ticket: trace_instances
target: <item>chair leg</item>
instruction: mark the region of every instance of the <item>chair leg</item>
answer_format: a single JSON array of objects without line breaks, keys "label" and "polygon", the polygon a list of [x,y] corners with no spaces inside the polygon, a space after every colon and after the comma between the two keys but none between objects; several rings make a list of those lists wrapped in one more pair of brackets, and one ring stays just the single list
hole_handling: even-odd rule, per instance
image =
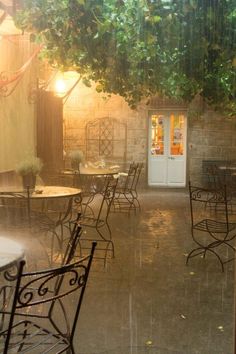
[{"label": "chair leg", "polygon": [[[22,335],[23,339],[25,339],[27,335],[27,323],[25,323],[25,328]],[[20,354],[24,346],[24,343],[22,343],[19,348],[18,351]]]},{"label": "chair leg", "polygon": [[112,248],[112,258],[114,258],[114,244],[112,240],[111,239],[111,232],[110,228],[108,224],[106,224],[109,234],[109,239],[105,238],[101,232],[98,228],[96,229],[98,233],[101,237],[104,242],[107,242],[106,253],[107,254],[109,246],[110,244]]},{"label": "chair leg", "polygon": [[219,255],[212,249],[208,246],[209,247],[198,247],[194,249],[188,254],[186,262],[186,265],[188,265],[189,259],[195,257],[199,255],[204,254],[204,259],[207,251],[208,251],[215,255],[219,261],[221,265],[222,272],[224,272],[224,264]]},{"label": "chair leg", "polygon": [[66,354],[76,354],[72,343],[71,344],[71,345],[69,349],[67,349]]}]

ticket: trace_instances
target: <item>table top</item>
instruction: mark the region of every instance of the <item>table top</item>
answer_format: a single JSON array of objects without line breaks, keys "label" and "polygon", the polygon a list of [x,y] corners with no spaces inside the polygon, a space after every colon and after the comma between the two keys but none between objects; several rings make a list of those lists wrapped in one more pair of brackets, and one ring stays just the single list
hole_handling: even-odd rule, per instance
[{"label": "table top", "polygon": [[223,170],[236,170],[236,165],[220,165],[219,164],[218,169]]},{"label": "table top", "polygon": [[56,198],[61,198],[77,196],[81,194],[81,190],[82,189],[63,186],[42,186],[38,187],[36,186],[34,191],[30,196],[31,199]]},{"label": "table top", "polygon": [[2,271],[10,267],[20,260],[24,257],[24,251],[21,245],[18,243],[12,240],[5,237],[0,237],[0,271]]},{"label": "table top", "polygon": [[[36,186],[34,191],[30,194],[30,199],[36,199],[61,198],[77,196],[81,194],[81,190],[82,189],[63,186]],[[11,187],[6,187],[0,188],[0,193],[11,193],[22,194],[22,197],[26,196],[26,192],[19,189],[21,188],[13,186]],[[0,195],[0,197],[13,197],[10,195],[5,194],[7,195]]]},{"label": "table top", "polygon": [[119,172],[119,168],[118,166],[114,166],[114,168],[103,168],[97,167],[99,168],[93,167],[86,167],[82,166],[81,168],[80,166],[80,171],[72,170],[66,170],[62,171],[62,174],[65,175],[84,175],[91,176],[110,175],[114,175],[118,173]]}]

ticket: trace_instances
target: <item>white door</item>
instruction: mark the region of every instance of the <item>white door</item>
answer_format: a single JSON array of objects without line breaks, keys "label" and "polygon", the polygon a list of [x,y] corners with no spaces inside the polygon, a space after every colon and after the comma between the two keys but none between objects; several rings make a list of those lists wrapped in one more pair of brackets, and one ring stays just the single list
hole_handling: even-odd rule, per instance
[{"label": "white door", "polygon": [[178,112],[170,112],[152,113],[149,119],[149,142],[148,165],[148,184],[151,186],[162,186],[185,187],[186,183],[186,128],[187,124],[186,115],[182,112]]}]

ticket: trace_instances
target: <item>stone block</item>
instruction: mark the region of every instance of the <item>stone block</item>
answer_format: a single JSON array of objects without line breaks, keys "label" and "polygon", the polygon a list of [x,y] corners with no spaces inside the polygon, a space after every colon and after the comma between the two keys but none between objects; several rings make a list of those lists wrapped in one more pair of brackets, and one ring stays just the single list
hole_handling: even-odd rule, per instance
[{"label": "stone block", "polygon": [[85,141],[84,130],[78,129],[73,129],[72,131],[72,129],[67,131],[65,136],[65,140],[76,140]]},{"label": "stone block", "polygon": [[204,139],[204,131],[199,129],[197,130],[193,130],[189,132],[188,138],[188,142],[196,145],[203,145]]},{"label": "stone block", "polygon": [[205,135],[205,139],[206,145],[213,146],[231,146],[232,133],[227,131],[223,132],[219,130],[215,130],[217,131],[206,131]]},{"label": "stone block", "polygon": [[219,146],[205,146],[204,151],[205,149],[204,158],[207,159],[221,159],[223,156],[223,151],[221,147]]}]

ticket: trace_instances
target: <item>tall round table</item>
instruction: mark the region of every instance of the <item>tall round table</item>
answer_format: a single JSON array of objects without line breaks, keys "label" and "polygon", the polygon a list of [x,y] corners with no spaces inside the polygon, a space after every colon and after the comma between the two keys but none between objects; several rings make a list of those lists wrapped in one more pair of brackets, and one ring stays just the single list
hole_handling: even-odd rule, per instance
[{"label": "tall round table", "polygon": [[89,194],[92,192],[99,192],[100,189],[103,184],[104,179],[109,176],[113,176],[118,174],[119,170],[118,166],[115,168],[113,168],[87,167],[82,166],[79,171],[77,170],[65,170],[61,172],[61,176],[64,177],[69,176],[73,178],[72,184],[74,187],[78,187],[81,188],[84,193]]},{"label": "tall round table", "polygon": [[72,198],[80,195],[82,189],[63,186],[36,186],[35,190],[31,193],[30,194],[30,199],[44,199],[63,198]]},{"label": "tall round table", "polygon": [[75,198],[79,198],[81,193],[81,189],[77,188],[68,187],[62,186],[36,186],[35,190],[31,192],[22,191],[21,187],[14,186],[10,187],[0,188],[0,198],[7,201],[12,201],[12,200],[24,202],[24,207],[27,212],[28,218],[30,222],[32,210],[32,204],[36,201],[42,201],[40,208],[40,212],[47,212],[47,205],[49,201],[55,200],[55,202],[63,199],[65,201],[65,205],[64,210],[60,209],[60,220],[65,220],[71,212],[73,200]]}]

